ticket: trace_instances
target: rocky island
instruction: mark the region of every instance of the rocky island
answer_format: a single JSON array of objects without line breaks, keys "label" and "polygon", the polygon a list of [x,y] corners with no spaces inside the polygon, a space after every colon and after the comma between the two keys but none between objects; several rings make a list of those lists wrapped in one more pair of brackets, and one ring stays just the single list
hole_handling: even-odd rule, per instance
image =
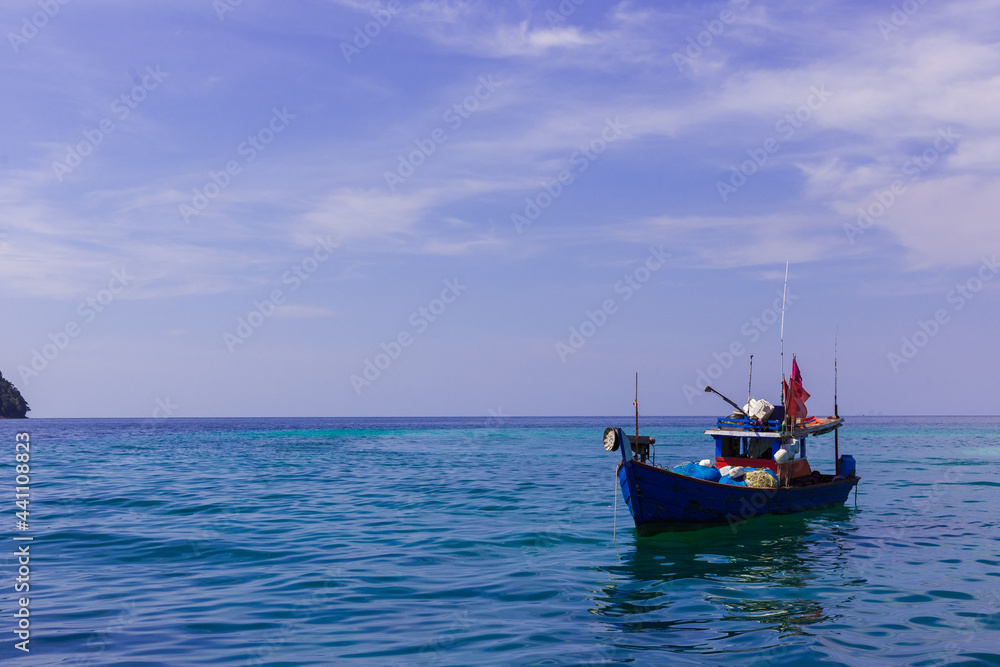
[{"label": "rocky island", "polygon": [[27,413],[30,409],[28,405],[17,388],[0,374],[0,418],[25,418]]}]

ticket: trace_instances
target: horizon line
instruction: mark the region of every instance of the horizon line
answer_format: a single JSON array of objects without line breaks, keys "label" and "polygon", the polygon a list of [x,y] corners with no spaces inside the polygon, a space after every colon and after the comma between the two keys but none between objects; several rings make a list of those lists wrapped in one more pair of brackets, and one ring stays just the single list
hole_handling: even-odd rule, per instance
[{"label": "horizon line", "polygon": [[[143,417],[136,416],[96,417],[65,416],[57,417],[30,417],[16,418],[0,417],[0,421],[36,421],[62,419],[169,421],[211,419],[474,419],[481,418],[494,420],[517,419],[634,419],[635,414],[611,415],[477,415],[421,415],[417,416],[399,415],[375,415],[305,416],[229,416],[225,415],[209,416]],[[985,418],[1000,417],[1000,414],[864,414],[838,415],[842,418],[874,417],[913,418]],[[640,418],[654,419],[671,418],[700,419],[719,419],[718,415],[640,415]]]}]

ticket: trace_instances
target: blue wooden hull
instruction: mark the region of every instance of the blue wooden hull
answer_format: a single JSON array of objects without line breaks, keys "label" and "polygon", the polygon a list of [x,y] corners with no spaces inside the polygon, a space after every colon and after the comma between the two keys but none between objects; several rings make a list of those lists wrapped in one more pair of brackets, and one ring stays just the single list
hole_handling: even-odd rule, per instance
[{"label": "blue wooden hull", "polygon": [[618,477],[624,499],[640,532],[655,532],[699,524],[735,523],[763,514],[791,513],[843,504],[861,479],[855,477],[809,486],[770,489],[729,485],[693,478],[633,460],[625,460],[618,466]]}]

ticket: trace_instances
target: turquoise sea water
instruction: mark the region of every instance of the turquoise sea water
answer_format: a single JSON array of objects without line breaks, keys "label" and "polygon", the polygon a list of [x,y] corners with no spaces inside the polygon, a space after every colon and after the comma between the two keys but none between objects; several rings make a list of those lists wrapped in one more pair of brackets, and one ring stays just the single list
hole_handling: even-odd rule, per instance
[{"label": "turquoise sea water", "polygon": [[[848,664],[887,665],[1000,664],[1000,418],[849,418],[841,439],[841,452],[854,454],[862,480],[855,505],[782,517],[759,517],[741,525],[639,538],[619,496],[615,531],[615,455],[600,447],[604,426],[630,424],[623,419],[495,419],[29,420],[0,422],[4,554],[0,574],[0,660],[7,664],[42,665],[495,665],[709,664],[716,665]],[[656,436],[658,462],[673,464],[712,455],[706,419],[648,418],[641,432]],[[15,651],[14,535],[31,535],[31,653]],[[15,531],[13,439],[22,428],[31,432],[31,519],[28,533]],[[810,462],[826,472],[833,466],[832,435],[810,442]]]}]

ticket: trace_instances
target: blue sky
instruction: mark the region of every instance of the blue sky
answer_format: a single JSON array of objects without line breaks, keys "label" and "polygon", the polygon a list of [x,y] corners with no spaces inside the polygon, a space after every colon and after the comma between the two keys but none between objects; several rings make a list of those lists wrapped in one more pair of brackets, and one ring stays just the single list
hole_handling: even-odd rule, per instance
[{"label": "blue sky", "polygon": [[629,414],[636,370],[643,413],[669,415],[722,413],[722,402],[698,391],[707,377],[722,392],[745,399],[749,355],[754,354],[754,395],[776,401],[781,369],[775,305],[790,261],[785,337],[786,368],[797,353],[815,413],[832,411],[834,339],[839,338],[840,403],[843,414],[996,414],[1000,168],[1000,19],[989,2],[772,2],[424,1],[420,2],[205,0],[162,2],[11,0],[1,9],[0,101],[0,371],[20,388],[36,417],[164,416],[573,415]]}]

